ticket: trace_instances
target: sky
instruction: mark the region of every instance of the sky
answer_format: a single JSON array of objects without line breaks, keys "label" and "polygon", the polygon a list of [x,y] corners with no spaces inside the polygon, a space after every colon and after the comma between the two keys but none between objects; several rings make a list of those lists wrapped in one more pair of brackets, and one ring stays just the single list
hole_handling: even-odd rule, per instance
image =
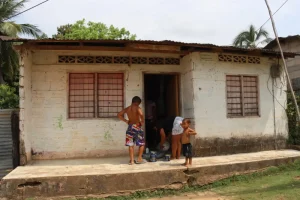
[{"label": "sky", "polygon": [[[58,26],[75,22],[84,18],[88,21],[99,22],[118,27],[124,27],[132,33],[137,35],[137,39],[146,40],[171,40],[184,42],[209,43],[220,45],[231,45],[234,38],[238,33],[247,29],[251,23],[258,28],[270,17],[264,0],[150,0],[63,0],[49,0],[49,1],[13,19],[18,23],[30,23],[36,25],[49,36],[55,34]],[[274,17],[279,36],[284,37],[292,35],[300,34],[300,27],[299,23],[300,15],[300,0],[289,0]],[[286,0],[269,0],[270,7],[274,13]],[[25,4],[24,10],[35,5],[45,0],[31,0]],[[274,36],[270,20],[264,27],[269,32],[271,37],[275,37]]]}]

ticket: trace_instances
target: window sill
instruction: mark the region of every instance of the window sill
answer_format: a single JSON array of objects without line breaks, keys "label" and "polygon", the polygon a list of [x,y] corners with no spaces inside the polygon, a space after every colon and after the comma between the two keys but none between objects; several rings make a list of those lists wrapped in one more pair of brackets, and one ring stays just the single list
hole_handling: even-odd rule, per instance
[{"label": "window sill", "polygon": [[256,118],[261,118],[261,116],[227,116],[228,119],[243,119]]},{"label": "window sill", "polygon": [[97,120],[102,121],[100,120],[104,120],[108,121],[106,120],[115,121],[122,121],[120,120],[116,117],[112,118],[106,117],[108,118],[67,118],[67,121],[75,121],[82,120],[86,121],[89,120],[93,121]]}]

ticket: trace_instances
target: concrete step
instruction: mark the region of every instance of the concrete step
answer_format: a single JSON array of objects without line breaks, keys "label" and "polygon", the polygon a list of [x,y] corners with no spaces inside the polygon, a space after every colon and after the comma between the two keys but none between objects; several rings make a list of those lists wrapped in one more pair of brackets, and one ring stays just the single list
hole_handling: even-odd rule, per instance
[{"label": "concrete step", "polygon": [[237,174],[241,174],[262,169],[271,166],[276,166],[300,159],[300,151],[292,150],[282,150],[278,151],[270,151],[222,156],[193,158],[193,166],[187,168],[181,165],[184,161],[184,158],[168,162],[160,161],[153,163],[149,163],[138,165],[128,165],[128,158],[87,159],[67,160],[35,161],[29,166],[19,167],[2,179],[1,183],[0,197],[4,199],[13,199],[17,200],[35,197],[41,198],[48,197],[75,196],[104,195],[156,188],[168,188],[179,187],[187,184],[194,185],[202,185]]}]

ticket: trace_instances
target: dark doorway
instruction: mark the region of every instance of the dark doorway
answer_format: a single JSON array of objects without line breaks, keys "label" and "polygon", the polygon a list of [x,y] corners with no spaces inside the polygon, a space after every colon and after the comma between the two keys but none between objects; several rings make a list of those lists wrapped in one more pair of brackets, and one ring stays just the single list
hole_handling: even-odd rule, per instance
[{"label": "dark doorway", "polygon": [[[146,130],[146,143],[149,148],[155,148],[159,141],[159,134],[154,131],[153,127],[156,121],[166,117],[175,116],[179,116],[179,76],[175,74],[144,74],[144,86],[145,108]],[[155,109],[153,110],[154,105]]]}]

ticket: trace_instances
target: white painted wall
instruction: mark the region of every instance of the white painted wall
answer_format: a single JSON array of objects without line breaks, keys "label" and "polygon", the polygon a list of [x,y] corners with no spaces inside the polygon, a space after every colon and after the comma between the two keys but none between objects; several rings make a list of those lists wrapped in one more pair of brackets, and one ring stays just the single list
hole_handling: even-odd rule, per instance
[{"label": "white painted wall", "polygon": [[[238,137],[243,137],[252,136],[250,137],[274,135],[273,98],[271,93],[269,92],[268,87],[272,90],[272,82],[271,77],[269,80],[269,68],[272,62],[277,62],[277,60],[272,61],[267,58],[261,58],[261,64],[244,64],[219,62],[217,59],[217,54],[197,53],[192,53],[193,67],[194,99],[196,129],[199,133],[196,137],[219,137],[223,138]],[[226,114],[227,110],[226,99],[226,74],[235,74],[258,75],[259,81],[260,105],[261,117],[234,118],[227,118]],[[285,106],[286,102],[286,86],[281,89],[275,88],[275,95],[277,102],[275,99],[276,121],[276,132],[285,136],[287,135],[287,122],[285,110],[281,105]]]},{"label": "white painted wall", "polygon": [[[234,136],[241,137],[270,135],[274,134],[273,107],[273,99],[267,88],[267,83],[269,76],[269,66],[273,61],[263,57],[260,65],[225,63],[217,61],[217,54],[194,53],[186,56],[181,60],[181,66],[134,65],[130,67],[126,65],[91,65],[57,64],[57,55],[70,54],[66,52],[48,51],[37,51],[33,53],[32,76],[32,106],[28,104],[32,109],[31,121],[26,121],[33,127],[27,131],[30,136],[31,147],[34,153],[34,159],[39,159],[112,156],[116,155],[127,154],[127,149],[124,145],[126,125],[117,119],[97,119],[83,120],[67,119],[67,87],[68,81],[66,75],[70,72],[125,72],[125,88],[125,106],[130,105],[132,97],[136,95],[143,97],[143,73],[158,73],[177,72],[181,74],[181,92],[181,112],[184,117],[193,118],[195,122],[195,127],[198,133],[197,137],[217,137],[228,138]],[[250,74],[259,75],[261,117],[227,119],[226,114],[225,73],[236,74]],[[275,103],[277,133],[287,135],[287,124],[285,112],[280,105]],[[73,51],[72,55],[104,55],[165,56],[175,56],[158,54],[115,52],[83,52]],[[280,104],[285,105],[285,88],[279,89],[275,88],[275,95]],[[271,81],[268,85],[271,90]],[[58,127],[60,122],[63,128]],[[110,135],[109,139],[104,135]]]},{"label": "white painted wall", "polygon": [[182,87],[181,92],[182,116],[186,118],[189,118],[194,119],[195,115],[194,114],[194,96],[193,79],[192,74],[193,76],[193,68],[192,63],[193,65],[192,56],[191,54],[186,56],[181,60],[181,64],[183,67],[184,72],[183,70],[181,77]]},{"label": "white painted wall", "polygon": [[[77,157],[112,156],[116,155],[127,154],[128,150],[125,146],[125,133],[127,125],[118,119],[90,119],[83,120],[71,119],[67,119],[67,94],[68,96],[67,87],[68,82],[67,77],[68,72],[124,72],[125,86],[125,105],[130,106],[133,95],[143,97],[143,73],[148,73],[181,72],[184,67],[177,65],[171,66],[165,65],[161,66],[155,65],[134,65],[130,67],[127,65],[108,64],[90,65],[73,65],[75,64],[65,65],[57,64],[57,55],[63,55],[65,52],[47,52],[35,52],[33,56],[32,81],[32,147],[33,151],[37,153],[34,158],[39,159],[58,158]],[[74,52],[74,54],[83,55],[128,55],[128,53],[104,52],[95,52],[91,53],[85,52]],[[131,54],[129,55],[157,56],[174,57],[174,55],[148,54]],[[58,127],[60,121],[63,128]],[[104,137],[108,135],[112,137]]]}]

